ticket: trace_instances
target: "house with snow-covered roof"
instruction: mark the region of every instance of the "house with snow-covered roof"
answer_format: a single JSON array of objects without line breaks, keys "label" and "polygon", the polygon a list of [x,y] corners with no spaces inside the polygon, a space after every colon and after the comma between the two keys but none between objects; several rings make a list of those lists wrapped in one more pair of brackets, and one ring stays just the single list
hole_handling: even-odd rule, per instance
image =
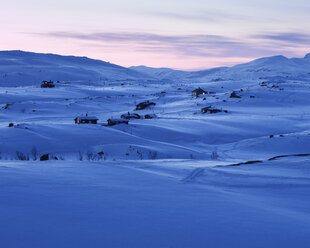
[{"label": "house with snow-covered roof", "polygon": [[74,119],[76,124],[97,124],[98,120],[98,118],[93,116],[79,116]]},{"label": "house with snow-covered roof", "polygon": [[122,113],[121,118],[124,119],[139,119],[142,117],[140,115],[136,113],[132,113],[128,112],[129,113],[123,114]]},{"label": "house with snow-covered roof", "polygon": [[194,96],[198,97],[200,95],[204,95],[208,93],[202,89],[200,87],[192,91],[192,96]]},{"label": "house with snow-covered roof", "polygon": [[54,82],[50,80],[51,81],[42,81],[41,88],[54,88],[55,87]]},{"label": "house with snow-covered roof", "polygon": [[121,119],[117,118],[114,118],[112,119],[113,118],[107,120],[108,124],[108,126],[113,126],[119,124],[127,124],[129,123],[128,119],[124,119],[120,118]]}]

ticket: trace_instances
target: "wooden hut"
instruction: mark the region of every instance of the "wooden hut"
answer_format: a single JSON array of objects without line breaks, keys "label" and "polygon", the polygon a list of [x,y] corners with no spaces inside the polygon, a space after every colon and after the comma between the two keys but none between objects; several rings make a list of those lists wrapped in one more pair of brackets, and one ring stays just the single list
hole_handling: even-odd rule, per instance
[{"label": "wooden hut", "polygon": [[108,126],[113,126],[119,124],[127,124],[130,122],[126,119],[108,119],[107,122],[108,122]]},{"label": "wooden hut", "polygon": [[156,103],[148,101],[144,101],[146,102],[142,102],[137,105],[136,106],[136,110],[142,110],[148,107],[153,105],[154,107],[156,104]]},{"label": "wooden hut", "polygon": [[97,124],[98,120],[98,118],[89,116],[79,116],[74,119],[76,124]]},{"label": "wooden hut", "polygon": [[126,114],[121,115],[121,118],[124,119],[140,119],[141,117],[139,114],[135,113],[129,113],[129,112]]},{"label": "wooden hut", "polygon": [[55,86],[53,81],[42,81],[41,88],[54,88]]},{"label": "wooden hut", "polygon": [[192,96],[198,97],[200,95],[204,95],[208,93],[205,91],[199,87],[199,88],[196,89],[192,91]]},{"label": "wooden hut", "polygon": [[241,98],[241,96],[238,96],[236,91],[233,91],[230,96],[230,98]]}]

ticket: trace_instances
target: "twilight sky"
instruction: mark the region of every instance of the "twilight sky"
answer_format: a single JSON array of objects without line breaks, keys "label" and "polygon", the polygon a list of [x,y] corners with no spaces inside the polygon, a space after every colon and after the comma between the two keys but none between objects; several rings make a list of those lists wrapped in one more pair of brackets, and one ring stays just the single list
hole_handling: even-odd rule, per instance
[{"label": "twilight sky", "polygon": [[139,65],[145,65],[155,67],[169,67],[179,69],[202,69],[220,66],[227,66],[248,61],[259,57],[277,55],[281,54],[290,57],[300,57],[310,52],[310,4],[309,0],[186,0],[26,0],[1,0],[0,13],[0,50],[21,50],[69,55],[85,56],[104,60],[124,66]]}]

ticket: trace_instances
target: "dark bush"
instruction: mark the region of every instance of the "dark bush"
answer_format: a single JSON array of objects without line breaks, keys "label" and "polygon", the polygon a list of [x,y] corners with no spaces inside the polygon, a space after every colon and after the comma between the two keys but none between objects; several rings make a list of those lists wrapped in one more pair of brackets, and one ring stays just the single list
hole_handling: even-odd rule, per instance
[{"label": "dark bush", "polygon": [[45,154],[40,157],[40,161],[45,161],[49,160],[49,154]]}]

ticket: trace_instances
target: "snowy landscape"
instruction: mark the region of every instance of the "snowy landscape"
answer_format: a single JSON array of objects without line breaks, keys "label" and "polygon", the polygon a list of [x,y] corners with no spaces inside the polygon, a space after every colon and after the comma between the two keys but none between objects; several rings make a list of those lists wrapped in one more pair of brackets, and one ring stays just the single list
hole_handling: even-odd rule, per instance
[{"label": "snowy landscape", "polygon": [[[8,248],[35,247],[55,247],[168,248],[289,247],[310,248],[310,53],[303,58],[289,58],[278,56],[262,58],[240,65],[195,71],[183,71],[166,68],[153,68],[137,66],[127,68],[106,62],[83,57],[65,56],[17,51],[1,51],[0,57],[0,247]],[[46,88],[41,82],[46,81]]]}]

